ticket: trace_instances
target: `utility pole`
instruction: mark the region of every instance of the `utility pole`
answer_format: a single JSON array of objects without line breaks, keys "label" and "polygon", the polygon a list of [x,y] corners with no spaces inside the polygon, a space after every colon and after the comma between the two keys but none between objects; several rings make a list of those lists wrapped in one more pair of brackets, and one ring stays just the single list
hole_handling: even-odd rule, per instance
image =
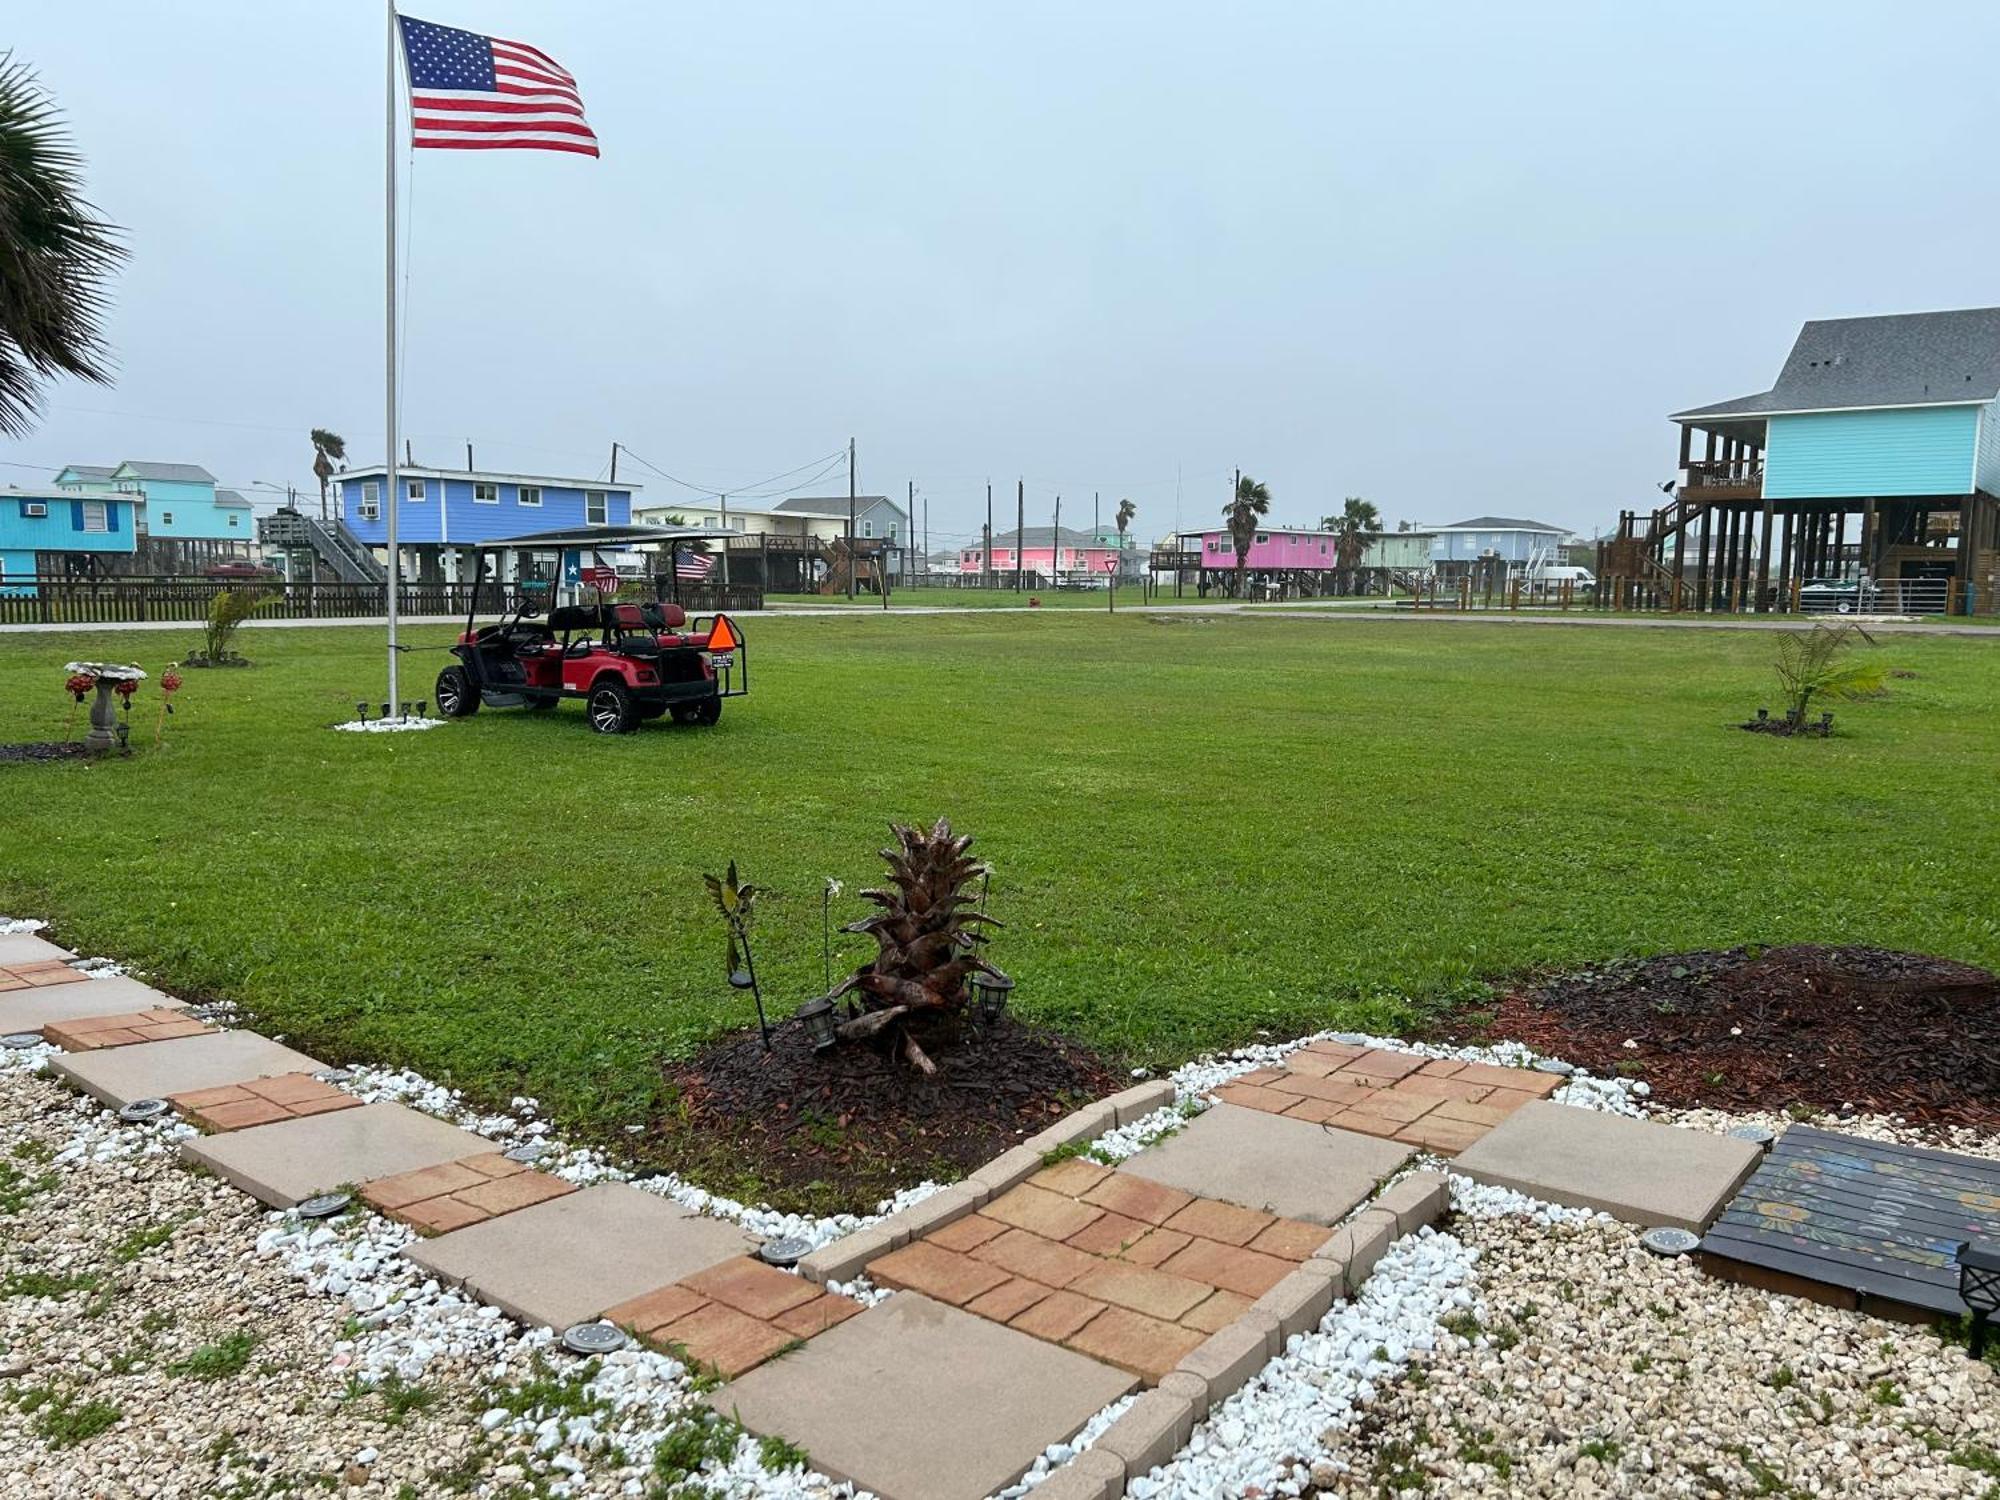
[{"label": "utility pole", "polygon": [[473,445],[469,440],[466,445],[466,464],[467,472],[474,472],[474,466]]},{"label": "utility pole", "polygon": [[1049,586],[1052,590],[1057,586],[1059,575],[1061,495],[1055,496],[1054,509],[1054,522],[1052,530],[1051,567]]},{"label": "utility pole", "polygon": [[914,480],[910,478],[907,482],[906,499],[906,521],[911,525],[913,533],[912,540],[921,546],[924,566],[928,566],[927,536],[917,530],[914,491]]},{"label": "utility pole", "polygon": [[[726,535],[721,541],[721,583],[726,590],[730,582],[729,539]],[[729,529],[729,522],[727,510],[727,495],[723,494],[718,496],[720,504],[720,526],[726,533]]]},{"label": "utility pole", "polygon": [[856,597],[856,525],[857,503],[855,441],[851,436],[848,457],[850,505],[847,529],[847,565],[848,577],[847,596],[850,602]]},{"label": "utility pole", "polygon": [[993,583],[992,545],[993,524],[992,485],[989,479],[986,485],[986,517],[984,531],[984,545],[982,551],[982,570],[984,586],[990,589]]},{"label": "utility pole", "polygon": [[1016,538],[1014,578],[1014,590],[1017,594],[1021,592],[1023,579],[1024,514],[1024,479],[1017,479],[1017,534]]},{"label": "utility pole", "polygon": [[1093,491],[1093,517],[1092,540],[1095,541],[1101,525],[1101,519],[1099,509],[1099,492]]},{"label": "utility pole", "polygon": [[613,441],[611,445],[609,481],[615,485],[617,479],[617,471],[620,446],[619,442]]}]

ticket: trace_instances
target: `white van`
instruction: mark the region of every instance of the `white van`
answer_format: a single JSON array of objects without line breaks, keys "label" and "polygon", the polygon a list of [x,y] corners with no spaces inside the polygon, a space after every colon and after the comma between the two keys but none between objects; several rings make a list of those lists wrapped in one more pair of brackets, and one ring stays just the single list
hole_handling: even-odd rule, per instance
[{"label": "white van", "polygon": [[1566,585],[1574,598],[1595,592],[1597,580],[1589,569],[1576,566],[1559,565],[1546,567],[1530,578],[1530,586],[1534,591],[1547,595],[1556,595],[1562,593]]}]

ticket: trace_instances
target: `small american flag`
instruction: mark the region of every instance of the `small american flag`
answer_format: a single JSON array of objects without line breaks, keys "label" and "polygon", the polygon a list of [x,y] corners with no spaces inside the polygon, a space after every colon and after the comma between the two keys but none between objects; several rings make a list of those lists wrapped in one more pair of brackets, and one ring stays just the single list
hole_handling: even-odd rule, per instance
[{"label": "small american flag", "polygon": [[409,82],[413,147],[451,149],[524,149],[565,151],[598,157],[597,138],[586,121],[574,77],[535,47],[399,15]]},{"label": "small american flag", "polygon": [[706,579],[713,568],[715,559],[709,554],[694,551],[688,548],[677,548],[675,554],[675,570],[677,578],[684,580],[697,581]]}]

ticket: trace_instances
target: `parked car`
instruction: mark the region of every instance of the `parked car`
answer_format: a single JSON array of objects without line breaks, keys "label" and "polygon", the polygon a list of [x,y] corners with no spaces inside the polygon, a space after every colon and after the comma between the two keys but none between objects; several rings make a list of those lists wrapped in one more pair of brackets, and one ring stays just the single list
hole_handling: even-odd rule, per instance
[{"label": "parked car", "polygon": [[1834,612],[1843,614],[1874,611],[1878,606],[1881,592],[1879,585],[1870,579],[1823,578],[1807,581],[1799,590],[1799,608],[1806,612]]},{"label": "parked car", "polygon": [[212,578],[276,578],[280,575],[276,569],[266,564],[241,560],[234,560],[211,565],[203,570],[202,576]]}]

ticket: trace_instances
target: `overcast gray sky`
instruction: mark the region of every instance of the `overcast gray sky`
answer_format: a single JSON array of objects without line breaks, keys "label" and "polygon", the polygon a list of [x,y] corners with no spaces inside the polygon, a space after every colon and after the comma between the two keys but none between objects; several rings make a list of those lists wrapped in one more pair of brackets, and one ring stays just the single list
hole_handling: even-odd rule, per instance
[{"label": "overcast gray sky", "polygon": [[[863,490],[928,494],[934,545],[975,530],[989,475],[1007,502],[1025,474],[1032,521],[1062,492],[1067,521],[1129,494],[1152,536],[1186,521],[1214,515],[1236,464],[1271,484],[1278,518],[1304,523],[1360,493],[1394,521],[1517,513],[1590,530],[1651,499],[1675,459],[1668,410],[1766,387],[1803,318],[1997,303],[1993,75],[2000,9],[1989,3],[1436,5],[1093,3],[646,4],[589,0],[406,0],[412,15],[539,44],[576,74],[605,155],[421,152],[413,171],[403,422],[421,460],[533,472],[597,475],[613,440],[695,486],[741,489],[858,440]],[[311,483],[306,428],[328,424],[369,458],[382,448],[383,10],[368,1],[24,0],[6,30],[70,114],[99,207],[128,229],[134,258],[116,285],[116,386],[60,386],[41,431],[0,451],[16,483],[68,461],[194,460],[233,485]],[[691,493],[648,474],[650,496]]]}]

